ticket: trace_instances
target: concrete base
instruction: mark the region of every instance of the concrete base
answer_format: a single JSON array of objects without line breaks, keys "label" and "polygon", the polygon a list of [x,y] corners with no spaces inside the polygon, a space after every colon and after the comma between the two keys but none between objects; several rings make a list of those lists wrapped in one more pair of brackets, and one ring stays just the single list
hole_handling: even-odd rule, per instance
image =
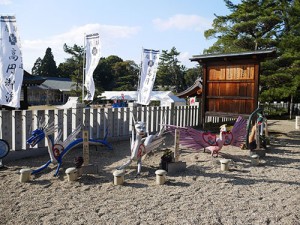
[{"label": "concrete base", "polygon": [[254,167],[255,166],[259,165],[259,155],[254,154],[254,155],[251,156],[251,163]]},{"label": "concrete base", "polygon": [[20,182],[28,182],[30,179],[32,170],[30,169],[21,169],[20,172]]},{"label": "concrete base", "polygon": [[156,176],[156,184],[161,185],[163,185],[166,181],[166,177],[167,171],[163,170],[158,170],[155,172]]},{"label": "concrete base", "polygon": [[90,165],[82,166],[82,174],[98,174],[98,167],[97,165],[89,164]]},{"label": "concrete base", "polygon": [[114,180],[114,185],[123,185],[124,181],[124,177],[125,173],[124,170],[117,170],[113,172]]},{"label": "concrete base", "polygon": [[71,168],[66,169],[65,173],[66,173],[68,181],[70,182],[72,181],[76,181],[78,179],[77,170],[75,167],[71,167]]},{"label": "concrete base", "polygon": [[168,174],[168,175],[172,176],[175,175],[180,172],[184,171],[186,168],[186,162],[179,161],[177,162],[169,162],[168,161],[166,170]]},{"label": "concrete base", "polygon": [[221,166],[221,171],[228,171],[229,169],[229,163],[232,161],[229,159],[222,159],[220,160]]}]

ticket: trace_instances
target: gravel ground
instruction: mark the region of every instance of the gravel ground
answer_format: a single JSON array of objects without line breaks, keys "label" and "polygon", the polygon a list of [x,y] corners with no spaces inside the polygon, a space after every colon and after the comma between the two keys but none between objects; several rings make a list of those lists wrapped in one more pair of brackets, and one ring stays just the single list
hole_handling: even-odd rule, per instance
[{"label": "gravel ground", "polygon": [[[74,157],[82,155],[82,148],[75,149],[64,158],[64,164],[59,177],[53,177],[55,170],[55,164],[43,172],[32,177],[28,183],[21,183],[19,171],[23,168],[36,168],[48,160],[48,155],[44,156],[13,161],[6,164],[6,168],[0,170],[0,182],[1,200],[0,209],[1,215],[0,224],[6,225],[25,224],[128,224],[239,224],[270,224],[293,225],[300,224],[300,131],[295,129],[295,120],[270,120],[269,125],[271,140],[269,150],[265,157],[261,158],[258,166],[252,166],[249,151],[234,147],[224,146],[218,158],[213,158],[209,153],[199,152],[194,152],[188,149],[181,149],[180,161],[186,162],[186,169],[171,176],[167,174],[167,182],[163,185],[156,185],[155,180],[155,172],[159,167],[160,159],[165,149],[173,149],[172,138],[168,137],[168,144],[145,158],[143,162],[141,177],[135,178],[136,168],[134,162],[126,171],[124,185],[113,186],[113,172],[115,168],[125,162],[130,153],[129,141],[113,143],[114,150],[110,151],[105,148],[90,147],[90,163],[98,168],[98,173],[85,175],[74,182],[68,182],[64,173],[67,168],[73,166]],[[221,171],[219,161],[223,158],[232,159],[229,171]]]}]

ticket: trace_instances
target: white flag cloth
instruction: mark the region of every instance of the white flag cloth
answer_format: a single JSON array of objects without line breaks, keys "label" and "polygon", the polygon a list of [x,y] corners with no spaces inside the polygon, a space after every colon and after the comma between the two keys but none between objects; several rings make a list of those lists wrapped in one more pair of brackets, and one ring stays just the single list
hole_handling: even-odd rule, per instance
[{"label": "white flag cloth", "polygon": [[93,77],[93,73],[99,62],[101,56],[100,53],[101,47],[100,43],[99,34],[95,33],[97,34],[91,34],[86,36],[86,61],[85,78],[85,82],[84,84],[86,88],[87,92],[86,96],[85,96],[84,100],[93,100],[95,91],[95,86]]},{"label": "white flag cloth", "polygon": [[140,83],[138,92],[137,97],[137,103],[140,104],[145,105],[149,105],[151,96],[151,94],[154,84],[158,67],[160,52],[159,50],[155,50],[143,49],[142,60],[142,66],[140,78]]},{"label": "white flag cloth", "polygon": [[15,16],[0,16],[1,24],[1,38],[0,61],[0,105],[4,105],[12,107],[19,108],[20,106],[20,98],[21,90],[23,79],[23,64],[22,59],[20,39],[18,35],[18,30],[16,24],[16,20]]}]

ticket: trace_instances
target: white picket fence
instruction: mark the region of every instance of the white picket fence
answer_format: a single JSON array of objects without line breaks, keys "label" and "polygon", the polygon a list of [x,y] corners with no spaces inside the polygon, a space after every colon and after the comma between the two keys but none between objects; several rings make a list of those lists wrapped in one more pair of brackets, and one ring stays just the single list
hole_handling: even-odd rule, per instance
[{"label": "white picket fence", "polygon": [[[173,106],[171,107],[141,107],[119,108],[76,108],[66,109],[44,110],[15,110],[11,111],[5,110],[0,111],[0,138],[6,140],[9,144],[12,151],[17,150],[25,150],[30,148],[25,141],[30,137],[32,130],[37,129],[40,121],[53,122],[59,126],[63,134],[62,139],[66,139],[69,134],[79,125],[88,130],[91,138],[100,139],[104,139],[106,127],[108,130],[108,141],[129,140],[132,129],[132,118],[146,122],[148,132],[153,133],[159,131],[161,122],[162,124],[165,117],[167,123],[180,126],[199,126],[199,108],[196,106]],[[40,148],[48,146],[46,142],[42,141],[34,148]],[[58,132],[55,132],[54,137],[58,137]],[[78,136],[82,136],[81,132]]]}]

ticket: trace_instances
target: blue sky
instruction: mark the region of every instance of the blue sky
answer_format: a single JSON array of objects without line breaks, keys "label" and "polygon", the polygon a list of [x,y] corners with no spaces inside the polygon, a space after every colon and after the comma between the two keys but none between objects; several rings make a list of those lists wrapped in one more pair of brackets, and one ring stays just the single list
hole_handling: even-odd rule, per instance
[{"label": "blue sky", "polygon": [[[125,60],[133,60],[137,63],[140,63],[142,47],[157,50],[169,50],[174,46],[180,54],[179,59],[182,64],[189,68],[196,67],[196,63],[189,60],[193,55],[202,54],[204,49],[212,45],[215,40],[205,40],[204,31],[210,28],[215,15],[226,15],[230,13],[222,0],[154,0],[150,1],[140,0],[21,0],[0,0],[0,15],[15,15],[22,44],[22,48],[24,68],[30,72],[37,57],[44,57],[47,47],[51,47],[57,66],[70,56],[63,51],[64,42],[69,46],[78,45],[84,46],[84,34],[99,33],[102,47],[101,55],[105,57],[116,55]],[[233,0],[235,4],[241,0]]]}]

